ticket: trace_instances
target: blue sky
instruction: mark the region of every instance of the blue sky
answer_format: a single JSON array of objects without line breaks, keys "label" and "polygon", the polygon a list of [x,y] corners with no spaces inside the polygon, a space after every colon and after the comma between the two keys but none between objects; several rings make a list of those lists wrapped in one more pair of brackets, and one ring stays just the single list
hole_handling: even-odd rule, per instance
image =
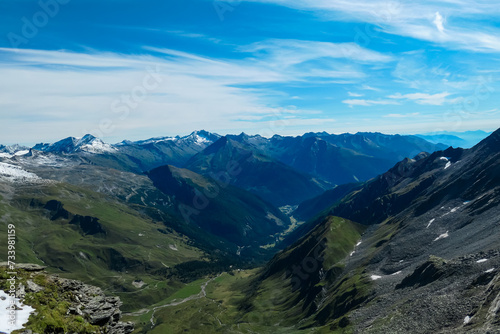
[{"label": "blue sky", "polygon": [[203,0],[145,0],[141,1],[119,0],[1,0],[0,8],[0,144],[50,142],[69,136],[81,136],[89,132],[109,142],[184,134],[200,128],[220,133],[247,133],[296,135],[312,131],[343,132],[376,131],[388,133],[424,133],[441,131],[494,130],[500,126],[499,92],[500,52],[500,6],[494,1],[444,0],[440,1],[334,0],[261,0],[239,1]]}]

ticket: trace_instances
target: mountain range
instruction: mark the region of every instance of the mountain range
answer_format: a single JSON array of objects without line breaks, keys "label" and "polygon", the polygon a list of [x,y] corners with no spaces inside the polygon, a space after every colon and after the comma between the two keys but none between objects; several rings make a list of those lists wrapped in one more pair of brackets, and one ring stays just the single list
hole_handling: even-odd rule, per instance
[{"label": "mountain range", "polygon": [[89,134],[79,138],[70,137],[52,144],[40,143],[31,148],[4,148],[3,157],[12,157],[8,150],[21,154],[38,154],[45,157],[57,156],[133,173],[142,173],[164,165],[186,168],[201,174],[219,173],[224,170],[226,162],[233,161],[241,165],[242,171],[238,176],[231,179],[231,183],[254,193],[277,206],[297,205],[302,201],[321,194],[325,190],[335,185],[351,182],[365,181],[385,171],[398,161],[405,157],[411,157],[423,151],[433,151],[446,148],[444,144],[432,144],[416,136],[385,135],[378,133],[366,133],[335,135],[324,133],[311,133],[295,137],[285,137],[276,135],[271,138],[265,138],[258,135],[250,136],[245,134],[221,136],[202,130],[183,137],[165,137],[133,142],[127,141],[112,145],[105,143]]},{"label": "mountain range", "polygon": [[[157,332],[298,333],[482,333],[498,331],[500,246],[499,241],[500,135],[499,129],[470,149],[456,148],[430,142],[420,137],[369,133],[346,134],[310,133],[300,136],[219,135],[197,130],[189,135],[107,144],[95,137],[67,138],[52,144],[38,144],[33,147],[0,146],[0,220],[17,227],[17,260],[45,265],[49,272],[97,286],[122,298],[126,321],[134,321],[137,333]],[[7,239],[5,228],[0,236]]]},{"label": "mountain range", "polygon": [[416,136],[420,137],[430,142],[435,143],[442,143],[449,146],[465,148],[471,148],[492,133],[479,130],[475,131],[456,132],[448,131],[438,131],[430,133],[418,134]]}]

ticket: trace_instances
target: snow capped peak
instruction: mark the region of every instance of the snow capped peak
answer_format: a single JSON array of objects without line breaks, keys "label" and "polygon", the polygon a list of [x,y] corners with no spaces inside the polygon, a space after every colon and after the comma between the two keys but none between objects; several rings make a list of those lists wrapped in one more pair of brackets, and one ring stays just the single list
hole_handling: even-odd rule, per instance
[{"label": "snow capped peak", "polygon": [[101,141],[95,137],[94,136],[90,134],[87,134],[81,138],[76,138],[77,140],[76,144],[75,144],[78,148],[78,146],[82,146],[90,144],[96,140],[97,140]]},{"label": "snow capped peak", "polygon": [[29,148],[27,147],[16,144],[14,145],[8,146],[0,145],[0,153],[15,154],[18,152],[27,151],[29,151]]},{"label": "snow capped peak", "polygon": [[69,137],[52,144],[45,144],[43,143],[35,145],[33,149],[46,152],[59,153],[65,153],[67,154],[79,152],[100,153],[111,152],[116,150],[110,145],[105,143],[101,140],[97,138],[90,134],[86,134],[86,135],[80,138],[73,137]]},{"label": "snow capped peak", "polygon": [[177,140],[185,142],[190,142],[199,145],[208,145],[214,142],[220,138],[220,135],[211,133],[207,131],[203,130],[198,130],[200,131],[195,131],[188,135],[180,138]]},{"label": "snow capped peak", "polygon": [[20,156],[28,154],[30,151],[28,147],[23,146],[16,144],[15,145],[9,146],[0,145],[0,158],[5,158],[10,159],[16,156]]},{"label": "snow capped peak", "polygon": [[114,148],[109,144],[104,143],[102,140],[95,138],[90,142],[80,146],[80,150],[82,151],[99,154],[100,153],[113,152],[117,150]]},{"label": "snow capped peak", "polygon": [[[105,143],[100,139],[88,133],[82,137],[68,137],[53,143],[39,143],[32,147],[32,150],[50,153],[61,154],[71,154],[80,152],[84,152],[97,154],[110,153],[119,151],[121,147],[130,146],[141,146],[150,144],[154,144],[172,142],[182,146],[186,145],[188,146],[192,145],[204,148],[208,146],[220,138],[222,136],[203,130],[195,131],[188,135],[183,137],[178,136],[172,137],[156,137],[145,140],[135,141],[125,140],[117,144],[113,145]],[[23,147],[8,147],[0,145],[0,158],[11,158],[15,155],[23,155],[30,153],[29,148]]]},{"label": "snow capped peak", "polygon": [[115,145],[118,146],[128,146],[137,145],[141,146],[143,145],[154,144],[171,141],[174,142],[181,138],[178,136],[174,137],[155,137],[148,139],[144,140],[136,141],[125,140]]}]

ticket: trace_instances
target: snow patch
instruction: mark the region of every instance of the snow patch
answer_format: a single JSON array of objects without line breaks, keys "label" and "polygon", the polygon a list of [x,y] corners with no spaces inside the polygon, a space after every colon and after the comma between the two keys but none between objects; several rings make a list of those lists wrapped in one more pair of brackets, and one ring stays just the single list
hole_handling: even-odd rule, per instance
[{"label": "snow patch", "polygon": [[374,280],[374,281],[382,278],[382,276],[376,275],[371,275],[371,279]]},{"label": "snow patch", "polygon": [[198,144],[210,143],[212,142],[207,139],[207,138],[197,135],[195,137],[195,143]]},{"label": "snow patch", "polygon": [[27,322],[30,315],[32,313],[36,310],[30,306],[24,305],[21,303],[20,299],[16,298],[14,300],[16,305],[21,308],[15,311],[16,319],[13,325],[6,320],[9,319],[9,309],[12,298],[7,294],[4,291],[0,290],[0,319],[3,319],[0,322],[0,332],[9,334],[14,331],[24,328],[23,324]]},{"label": "snow patch", "polygon": [[476,263],[483,263],[489,260],[487,259],[479,259],[481,260],[477,260]]},{"label": "snow patch", "polygon": [[486,273],[490,273],[494,271],[495,269],[496,268],[491,268],[483,272]]},{"label": "snow patch", "polygon": [[20,151],[16,152],[15,151],[14,156],[20,156],[28,154],[31,151],[27,150],[22,150]]},{"label": "snow patch", "polygon": [[103,153],[114,152],[117,150],[114,148],[109,144],[107,144],[98,139],[94,139],[91,143],[81,146],[81,150],[84,151],[91,153]]},{"label": "snow patch", "polygon": [[448,212],[442,215],[441,218],[442,218],[450,214],[455,213],[459,208],[460,210],[460,206],[453,208]]},{"label": "snow patch", "polygon": [[[362,241],[359,241],[355,246],[355,248],[359,246],[360,244],[361,246]],[[355,250],[353,250],[350,254],[351,257],[355,252]]]},{"label": "snow patch", "polygon": [[449,161],[449,159],[445,157],[440,157],[440,160]]},{"label": "snow patch", "polygon": [[169,244],[169,247],[171,250],[178,251],[178,247],[177,249],[176,245],[172,244]]},{"label": "snow patch", "polygon": [[146,236],[144,234],[140,233],[139,232],[138,236],[141,237]]},{"label": "snow patch", "polygon": [[9,181],[13,182],[20,181],[37,181],[42,179],[35,174],[27,171],[18,166],[10,164],[0,162],[0,176],[6,177]]},{"label": "snow patch", "polygon": [[0,158],[8,158],[8,159],[12,158],[12,155],[8,153],[6,153],[0,152]]},{"label": "snow patch", "polygon": [[445,169],[449,168],[452,164],[450,161],[448,161],[445,166],[444,169]]},{"label": "snow patch", "polygon": [[426,227],[427,228],[429,228],[434,221],[435,221],[435,218],[431,219]]},{"label": "snow patch", "polygon": [[392,276],[400,274],[402,271],[398,271],[392,274],[390,275]]},{"label": "snow patch", "polygon": [[434,241],[437,241],[448,237],[449,236],[448,231],[446,232],[445,233],[438,236]]},{"label": "snow patch", "polygon": [[471,321],[471,317],[469,316],[467,316],[465,317],[463,323],[464,321],[464,325],[466,325]]}]

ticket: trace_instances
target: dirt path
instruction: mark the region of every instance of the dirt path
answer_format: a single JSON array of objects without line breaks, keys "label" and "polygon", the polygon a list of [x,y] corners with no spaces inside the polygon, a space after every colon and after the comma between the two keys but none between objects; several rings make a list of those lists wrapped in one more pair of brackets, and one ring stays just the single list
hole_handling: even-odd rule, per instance
[{"label": "dirt path", "polygon": [[201,290],[198,294],[192,295],[179,301],[177,301],[155,307],[151,309],[149,308],[145,308],[137,311],[124,314],[124,315],[129,316],[140,316],[149,312],[153,311],[150,321],[152,325],[151,329],[155,326],[154,317],[155,312],[159,309],[175,306],[185,303],[189,301],[204,298],[206,297],[206,288],[209,283],[221,275],[221,274],[208,280],[201,285]]},{"label": "dirt path", "polygon": [[208,280],[201,285],[201,289],[200,293],[188,297],[180,301],[172,302],[171,303],[155,307],[152,309],[153,311],[150,321],[152,325],[151,328],[154,328],[155,324],[154,319],[154,315],[156,311],[156,310],[164,308],[173,306],[177,306],[186,302],[197,299],[205,298],[206,296],[206,288],[209,283],[221,275],[222,274],[220,274],[215,277]]}]

